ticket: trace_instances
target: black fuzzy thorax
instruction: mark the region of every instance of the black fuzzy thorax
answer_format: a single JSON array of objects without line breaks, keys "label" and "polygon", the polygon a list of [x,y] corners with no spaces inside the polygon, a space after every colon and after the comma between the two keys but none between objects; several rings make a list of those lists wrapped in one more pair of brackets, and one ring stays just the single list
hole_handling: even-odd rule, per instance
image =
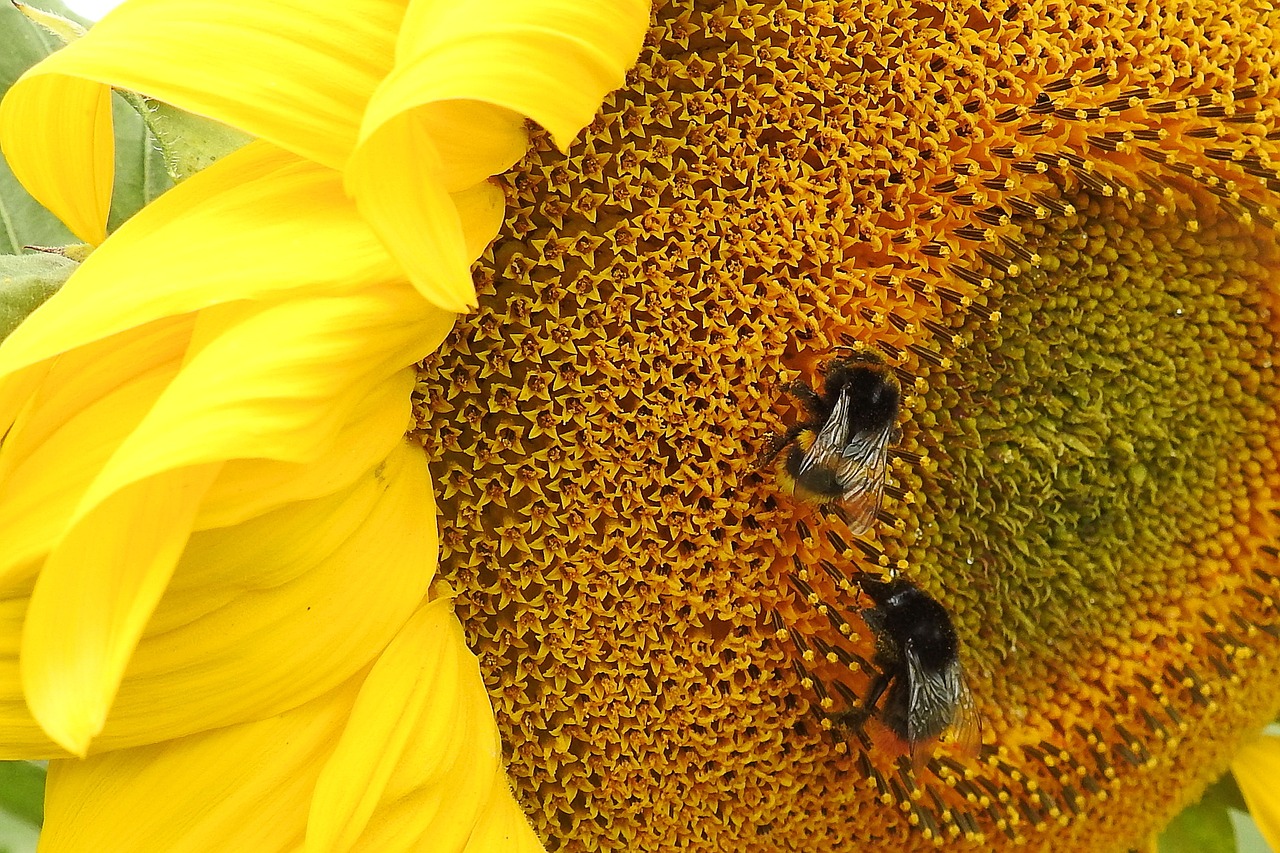
[{"label": "black fuzzy thorax", "polygon": [[850,407],[848,417],[850,433],[878,432],[891,426],[896,418],[900,403],[900,391],[892,376],[891,369],[882,364],[861,361],[837,360],[830,365],[824,383],[824,402],[828,412],[833,410],[840,395],[846,393],[855,404]]},{"label": "black fuzzy thorax", "polygon": [[897,580],[885,582],[863,580],[861,587],[875,602],[877,629],[893,647],[888,653],[894,657],[899,657],[903,649],[911,646],[923,666],[933,671],[941,671],[955,661],[958,651],[958,639],[948,613],[938,601],[907,581]]}]

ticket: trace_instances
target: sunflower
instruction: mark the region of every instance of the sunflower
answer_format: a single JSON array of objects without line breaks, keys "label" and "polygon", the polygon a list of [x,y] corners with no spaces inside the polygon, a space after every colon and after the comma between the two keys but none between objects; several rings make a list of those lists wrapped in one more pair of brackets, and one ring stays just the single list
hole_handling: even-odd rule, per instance
[{"label": "sunflower", "polygon": [[[24,75],[0,105],[0,142],[12,171],[81,239],[100,245],[59,291],[18,326],[0,345],[0,625],[0,718],[6,757],[51,757],[44,844],[50,850],[229,849],[387,849],[430,841],[438,850],[538,848],[507,784],[492,712],[443,585],[434,586],[438,547],[432,483],[422,450],[405,440],[416,361],[441,344],[459,310],[475,301],[469,268],[502,221],[502,190],[489,180],[525,151],[528,115],[566,144],[635,57],[648,11],[644,3],[493,2],[484,13],[437,3],[202,3],[136,0]],[[112,176],[111,86],[187,108],[254,135],[255,141],[176,187],[104,240]]]},{"label": "sunflower", "polygon": [[[549,849],[632,849],[1121,849],[1139,843],[1203,788],[1277,709],[1277,512],[1275,330],[1277,85],[1271,42],[1280,20],[1266,4],[1089,7],[1066,3],[660,3],[639,63],[565,159],[553,125],[505,182],[506,224],[473,276],[479,309],[456,324],[416,378],[415,435],[428,452],[440,519],[441,563],[492,700],[519,802]],[[878,525],[855,536],[838,511],[794,504],[759,464],[770,437],[803,416],[782,392],[797,378],[813,383],[844,348],[878,351],[907,390]],[[911,578],[949,610],[984,731],[976,752],[944,742],[918,762],[833,724],[864,699],[874,674],[874,641],[849,578],[857,571]],[[122,813],[180,772],[279,743],[285,731],[333,732],[322,719],[363,719],[406,694],[343,685],[232,742],[233,728],[89,759],[97,775],[75,786],[75,762],[55,766],[51,796],[71,811],[105,780],[145,779],[94,814]],[[358,830],[372,754],[395,727],[383,717],[360,729],[384,736],[352,741],[311,802],[316,845]],[[394,216],[359,211],[391,258],[411,269],[422,246]],[[469,304],[469,284],[416,279],[417,291],[448,307]],[[405,639],[440,635],[438,597],[401,625]],[[369,185],[411,207],[401,186],[371,177]],[[209,556],[208,576],[215,576],[237,543]],[[280,756],[278,780],[306,760]],[[192,267],[226,268],[212,250]],[[250,221],[248,204],[221,220]],[[429,508],[430,491],[405,502]]]},{"label": "sunflower", "polygon": [[[439,484],[443,573],[459,591],[459,613],[485,673],[519,797],[550,849],[991,849],[1094,850],[1136,847],[1227,768],[1238,746],[1275,715],[1280,694],[1276,331],[1280,84],[1273,44],[1280,17],[1269,3],[870,2],[697,3],[661,1],[638,64],[565,161],[543,136],[509,176],[507,224],[475,275],[480,304],[425,363],[417,388],[419,434]],[[895,369],[906,392],[878,525],[856,536],[837,510],[797,505],[759,464],[762,449],[805,414],[783,393],[797,379],[819,384],[825,366],[845,350],[873,350]],[[944,742],[918,762],[840,728],[839,719],[862,703],[875,676],[875,642],[851,579],[856,572],[907,577],[947,607],[984,732],[975,752]]]}]

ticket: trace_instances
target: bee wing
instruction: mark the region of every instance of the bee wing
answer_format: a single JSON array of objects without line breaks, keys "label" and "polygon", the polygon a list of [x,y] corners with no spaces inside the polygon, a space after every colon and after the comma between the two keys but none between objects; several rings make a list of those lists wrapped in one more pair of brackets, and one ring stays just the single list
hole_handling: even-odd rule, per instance
[{"label": "bee wing", "polygon": [[909,684],[907,723],[908,740],[912,745],[937,737],[956,720],[959,705],[967,691],[958,661],[954,661],[940,671],[924,667],[913,647],[908,643],[905,652]]},{"label": "bee wing", "polygon": [[841,454],[841,461],[838,467],[840,482],[846,487],[841,501],[848,507],[850,530],[855,534],[865,533],[874,523],[880,508],[886,483],[888,462],[888,449],[893,432],[893,425],[889,424],[884,429],[873,432],[855,433],[848,437]]},{"label": "bee wing", "polygon": [[979,754],[982,742],[981,731],[981,718],[977,710],[976,705],[957,661],[954,665],[958,682],[958,693],[950,740],[958,745],[965,754],[975,757]]},{"label": "bee wing", "polygon": [[[842,455],[849,441],[849,408],[851,403],[849,394],[842,392],[838,397],[836,404],[801,461],[797,476],[801,476],[815,468],[830,467],[839,469],[843,464]],[[845,482],[842,476],[841,483]]]}]

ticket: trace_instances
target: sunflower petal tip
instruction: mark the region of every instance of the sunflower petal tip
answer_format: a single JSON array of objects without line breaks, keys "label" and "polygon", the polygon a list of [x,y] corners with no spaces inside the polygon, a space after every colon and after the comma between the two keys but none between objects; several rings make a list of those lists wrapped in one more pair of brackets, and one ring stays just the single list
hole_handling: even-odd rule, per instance
[{"label": "sunflower petal tip", "polygon": [[474,290],[467,292],[462,292],[452,289],[446,289],[433,286],[419,286],[417,288],[420,294],[430,303],[443,310],[456,314],[470,314],[477,310],[479,306]]},{"label": "sunflower petal tip", "polygon": [[429,591],[429,598],[432,602],[444,599],[454,599],[457,593],[454,587],[445,579],[441,578],[437,578],[432,584]]},{"label": "sunflower petal tip", "polygon": [[67,751],[71,756],[82,759],[87,757],[92,740],[102,729],[105,724],[105,716],[90,709],[76,709],[84,712],[75,714],[75,720],[65,713],[55,720],[49,708],[39,714],[33,707],[33,714],[50,740]]}]

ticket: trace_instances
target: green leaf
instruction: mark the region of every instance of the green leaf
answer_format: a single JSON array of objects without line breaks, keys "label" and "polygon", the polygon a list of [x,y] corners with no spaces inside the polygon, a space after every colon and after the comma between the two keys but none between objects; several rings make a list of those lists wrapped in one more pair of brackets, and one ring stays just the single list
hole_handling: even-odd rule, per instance
[{"label": "green leaf", "polygon": [[34,827],[39,827],[43,820],[43,805],[46,771],[40,763],[25,761],[0,761],[0,810],[13,816]]},{"label": "green leaf", "polygon": [[[155,141],[139,116],[117,96],[113,99],[116,145],[116,179],[108,225],[113,230],[148,202],[172,185]],[[5,163],[0,159],[0,253],[17,254],[30,245],[59,246],[74,242],[74,238],[59,221],[26,193]],[[60,46],[54,35],[44,28],[30,22],[8,2],[0,4],[0,75],[0,97],[31,66]],[[89,23],[56,0],[34,0],[33,5],[82,23]]]},{"label": "green leaf", "polygon": [[115,135],[115,181],[108,221],[108,232],[113,231],[145,205],[174,185],[165,164],[164,157],[151,131],[138,115],[118,93],[112,99],[112,110]]},{"label": "green leaf", "polygon": [[0,853],[37,853],[39,829],[0,810]]},{"label": "green leaf", "polygon": [[181,181],[251,141],[251,136],[214,120],[183,111],[164,103],[125,92],[124,99],[142,117],[158,144],[170,178],[174,181]]},{"label": "green leaf", "polygon": [[1228,774],[1208,788],[1199,802],[1183,810],[1170,824],[1160,836],[1158,847],[1159,853],[1237,853],[1236,837],[1229,809],[1242,799],[1233,777]]},{"label": "green leaf", "polygon": [[62,256],[45,253],[37,253],[26,255],[0,255],[0,341],[16,328],[21,321],[58,290],[79,264]]},{"label": "green leaf", "polygon": [[1248,808],[1234,775],[1228,772],[1206,792],[1207,795],[1211,793],[1215,800],[1230,808],[1243,812],[1248,812]]}]

